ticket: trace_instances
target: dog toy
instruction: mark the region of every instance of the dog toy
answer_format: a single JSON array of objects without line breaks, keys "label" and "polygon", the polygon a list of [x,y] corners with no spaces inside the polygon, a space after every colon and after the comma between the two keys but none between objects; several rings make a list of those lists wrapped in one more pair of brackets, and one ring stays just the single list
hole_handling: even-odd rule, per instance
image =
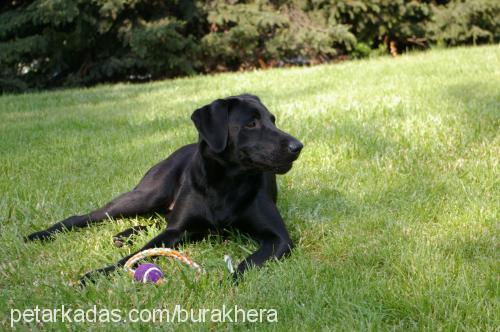
[{"label": "dog toy", "polygon": [[140,264],[135,271],[133,276],[136,281],[144,283],[150,282],[155,283],[160,283],[163,279],[164,275],[160,268],[156,265],[152,263],[146,263],[144,264]]},{"label": "dog toy", "polygon": [[128,272],[136,281],[144,283],[150,282],[155,284],[162,283],[164,279],[164,274],[156,264],[149,263],[140,264],[134,271],[133,267],[137,262],[148,257],[161,256],[172,258],[188,266],[196,271],[197,275],[203,274],[207,273],[200,265],[193,261],[187,256],[179,252],[169,248],[154,248],[152,249],[148,249],[138,253],[133,256],[125,263],[124,267]]},{"label": "dog toy", "polygon": [[229,273],[233,274],[235,272],[234,269],[232,262],[231,256],[227,255],[224,255],[224,261],[226,264],[227,270],[228,268]]}]

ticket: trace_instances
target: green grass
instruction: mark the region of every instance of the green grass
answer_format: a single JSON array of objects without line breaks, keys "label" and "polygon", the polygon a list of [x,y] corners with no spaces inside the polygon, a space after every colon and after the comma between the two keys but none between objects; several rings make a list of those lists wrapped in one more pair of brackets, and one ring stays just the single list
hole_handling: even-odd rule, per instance
[{"label": "green grass", "polygon": [[[164,329],[199,330],[226,328],[238,330],[357,330],[498,331],[500,324],[499,309],[499,269],[500,46],[432,51],[404,56],[305,68],[274,70],[179,79],[141,85],[119,84],[92,88],[0,97],[0,313],[3,327],[10,329],[10,309],[69,307],[73,309],[88,309],[95,305],[98,309],[171,308],[180,303],[184,308],[221,308],[223,304],[245,308],[276,308],[278,323],[232,323],[162,324]],[[256,244],[235,234],[232,242],[214,237],[182,248],[209,271],[209,276],[197,283],[186,283],[179,273],[169,275],[168,283],[158,286],[136,284],[123,272],[81,290],[67,285],[85,272],[117,260],[146,242],[158,231],[153,229],[140,235],[134,247],[114,248],[110,237],[130,225],[148,222],[140,219],[117,220],[81,231],[61,234],[51,243],[23,243],[22,236],[41,229],[69,215],[83,213],[132,188],[148,168],[181,146],[198,139],[190,118],[191,111],[217,98],[244,92],[257,93],[278,119],[278,125],[303,141],[305,148],[291,172],[279,178],[280,191],[279,206],[297,247],[291,257],[250,271],[237,288],[227,282],[222,256],[229,252],[237,262]],[[114,329],[157,330],[158,324],[57,323],[16,325],[18,329]]]}]

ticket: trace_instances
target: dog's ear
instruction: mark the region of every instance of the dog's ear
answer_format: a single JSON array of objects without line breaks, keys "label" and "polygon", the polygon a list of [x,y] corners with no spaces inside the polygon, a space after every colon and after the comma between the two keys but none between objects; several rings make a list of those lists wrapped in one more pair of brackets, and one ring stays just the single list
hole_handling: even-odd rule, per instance
[{"label": "dog's ear", "polygon": [[191,117],[201,137],[215,153],[220,153],[227,147],[228,133],[228,100],[218,99],[213,102],[194,111]]}]

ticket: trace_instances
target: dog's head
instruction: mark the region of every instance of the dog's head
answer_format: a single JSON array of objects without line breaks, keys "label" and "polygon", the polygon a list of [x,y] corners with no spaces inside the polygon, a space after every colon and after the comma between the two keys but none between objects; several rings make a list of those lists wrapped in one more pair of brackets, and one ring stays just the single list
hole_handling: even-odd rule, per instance
[{"label": "dog's head", "polygon": [[219,158],[232,163],[236,163],[246,169],[254,169],[281,174],[285,173],[291,169],[293,161],[297,159],[303,146],[297,139],[275,127],[275,116],[268,111],[257,96],[246,94],[217,100],[195,111],[191,117],[200,135],[200,141],[204,142],[212,153]]}]

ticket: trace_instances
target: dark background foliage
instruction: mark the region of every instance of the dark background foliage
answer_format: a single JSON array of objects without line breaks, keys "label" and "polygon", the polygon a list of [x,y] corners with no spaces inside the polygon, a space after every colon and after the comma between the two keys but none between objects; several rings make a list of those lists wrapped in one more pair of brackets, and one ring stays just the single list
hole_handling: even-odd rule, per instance
[{"label": "dark background foliage", "polygon": [[293,65],[304,65],[391,52],[395,55],[410,49],[424,49],[432,45],[451,45],[493,43],[500,41],[500,0],[420,0],[298,0],[250,1],[138,0],[8,0],[0,3],[0,92],[15,92],[64,86],[92,85],[100,82],[141,81],[200,73]]}]

